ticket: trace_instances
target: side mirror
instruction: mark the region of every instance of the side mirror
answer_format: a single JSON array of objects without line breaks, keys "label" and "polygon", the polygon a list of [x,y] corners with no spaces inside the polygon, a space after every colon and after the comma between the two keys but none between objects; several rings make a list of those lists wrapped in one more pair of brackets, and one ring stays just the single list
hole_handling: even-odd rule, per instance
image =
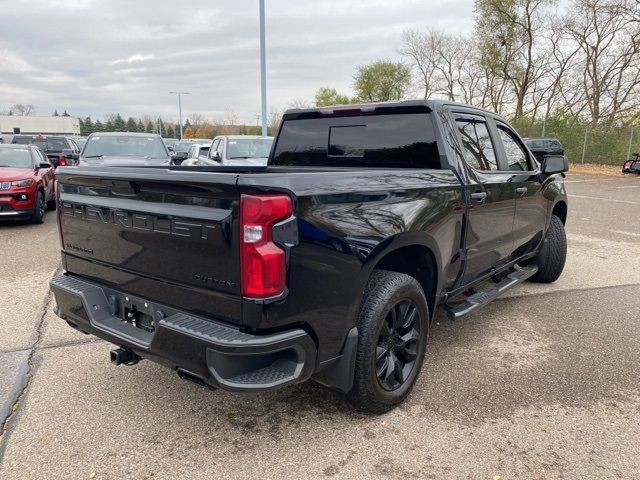
[{"label": "side mirror", "polygon": [[52,166],[52,164],[43,162],[37,165],[37,168],[40,169],[51,168]]},{"label": "side mirror", "polygon": [[543,158],[541,169],[542,173],[546,175],[549,175],[567,172],[569,169],[568,159],[562,155],[548,155]]},{"label": "side mirror", "polygon": [[210,158],[215,161],[219,162],[221,161],[221,157],[219,152],[217,151],[215,151],[211,153],[211,157]]},{"label": "side mirror", "polygon": [[172,146],[167,146],[167,147],[169,151],[170,152],[174,152],[174,147]]}]

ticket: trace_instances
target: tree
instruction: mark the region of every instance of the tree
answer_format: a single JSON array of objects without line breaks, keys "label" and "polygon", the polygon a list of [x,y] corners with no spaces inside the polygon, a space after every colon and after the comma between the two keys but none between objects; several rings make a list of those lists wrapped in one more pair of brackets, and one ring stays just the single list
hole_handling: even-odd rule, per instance
[{"label": "tree", "polygon": [[95,131],[95,127],[92,121],[90,116],[87,116],[84,120],[82,125],[84,126],[84,132],[81,127],[81,135],[85,136],[89,135]]},{"label": "tree", "polygon": [[314,107],[313,106],[313,102],[303,98],[295,98],[290,101],[289,107],[292,108],[305,109]]},{"label": "tree", "polygon": [[378,61],[368,65],[358,67],[354,82],[354,86],[359,101],[370,102],[380,102],[404,99],[411,86],[411,72],[409,67],[401,63],[386,61]]},{"label": "tree", "polygon": [[145,128],[143,123],[142,123],[141,119],[138,119],[136,125],[136,130],[137,132],[144,133],[145,132]]},{"label": "tree", "polygon": [[336,105],[341,105],[348,104],[352,103],[348,96],[338,93],[335,88],[327,87],[320,87],[317,91],[315,95],[315,103],[316,107],[320,107]]},{"label": "tree", "polygon": [[107,120],[104,125],[104,127],[103,131],[106,132],[110,132],[119,131],[115,129],[114,124],[111,120]]},{"label": "tree", "polygon": [[123,118],[122,118],[120,114],[116,114],[116,116],[113,120],[113,125],[114,131],[118,132],[122,132],[126,131],[126,124]]},{"label": "tree", "polygon": [[640,14],[636,0],[573,0],[565,22],[567,35],[573,47],[577,51],[578,69],[573,75],[580,79],[578,90],[584,94],[584,102],[594,127],[600,123],[611,124],[617,121],[629,120],[640,115],[638,104],[640,93]]},{"label": "tree", "polygon": [[175,133],[174,129],[172,125],[168,125],[166,129],[164,137],[167,138],[175,138]]},{"label": "tree", "polygon": [[34,105],[26,104],[16,104],[11,107],[10,108],[10,114],[15,115],[26,116],[31,115],[36,112],[33,106]]},{"label": "tree", "polygon": [[70,115],[66,110],[66,108],[63,112],[62,116],[65,117],[70,117]]},{"label": "tree", "polygon": [[54,117],[58,117],[59,115],[58,111],[56,110],[58,109],[55,109],[52,115]]},{"label": "tree", "polygon": [[539,41],[545,37],[545,32],[551,13],[548,8],[557,4],[559,0],[476,0],[476,32],[480,45],[482,63],[492,75],[507,82],[515,100],[514,120],[524,117],[527,97],[535,86],[536,81],[541,78],[539,72],[545,65],[544,52]]},{"label": "tree", "polygon": [[136,122],[132,117],[129,117],[126,123],[126,127],[125,127],[127,132],[137,132],[138,130]]},{"label": "tree", "polygon": [[213,139],[216,133],[216,128],[212,124],[208,123],[203,123],[194,133],[194,138]]},{"label": "tree", "polygon": [[83,132],[85,132],[85,127],[84,122],[82,118],[79,118],[79,127],[80,135],[87,135]]},{"label": "tree", "polygon": [[183,137],[186,138],[195,138],[195,132],[193,127],[191,126],[189,126],[185,128],[183,132]]},{"label": "tree", "polygon": [[282,119],[282,113],[278,110],[272,108],[269,115],[268,126],[268,134],[274,136],[279,126]]},{"label": "tree", "polygon": [[97,120],[94,124],[93,132],[104,132],[106,127],[102,123],[100,120]]},{"label": "tree", "polygon": [[148,133],[154,133],[154,129],[155,130],[153,122],[149,120],[145,128],[145,132]]}]

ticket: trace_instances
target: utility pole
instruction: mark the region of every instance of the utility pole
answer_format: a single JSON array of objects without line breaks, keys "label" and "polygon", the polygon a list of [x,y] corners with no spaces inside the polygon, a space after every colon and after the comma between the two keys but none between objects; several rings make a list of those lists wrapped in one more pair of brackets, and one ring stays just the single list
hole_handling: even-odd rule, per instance
[{"label": "utility pole", "polygon": [[582,156],[581,163],[584,163],[585,156],[586,150],[587,141],[588,133],[588,127],[585,127],[584,139],[583,144]]},{"label": "utility pole", "polygon": [[172,91],[168,93],[171,94],[175,94],[178,96],[179,118],[179,128],[180,140],[182,140],[183,134],[182,110],[181,107],[181,95],[187,95],[191,93],[189,92],[178,92]]},{"label": "utility pole", "polygon": [[261,74],[261,104],[262,126],[262,136],[267,136],[268,132],[267,125],[267,120],[266,77],[266,59],[265,36],[265,0],[259,0],[260,14],[260,52]]}]

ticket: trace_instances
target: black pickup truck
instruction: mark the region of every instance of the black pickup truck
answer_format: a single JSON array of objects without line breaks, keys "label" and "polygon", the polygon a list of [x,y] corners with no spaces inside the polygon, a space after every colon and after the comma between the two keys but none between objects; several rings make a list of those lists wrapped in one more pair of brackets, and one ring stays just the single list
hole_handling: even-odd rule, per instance
[{"label": "black pickup truck", "polygon": [[539,165],[510,125],[495,114],[467,106],[435,100],[287,111],[265,167],[65,167],[58,169],[58,212],[64,273],[51,279],[57,314],[75,328],[102,338],[118,346],[110,354],[114,364],[135,364],[143,357],[167,365],[188,381],[234,391],[268,390],[310,379],[343,392],[358,408],[378,412],[388,410],[403,400],[412,388],[423,362],[430,324],[437,308],[443,307],[454,320],[467,315],[525,279],[550,283],[558,278],[565,265],[567,202],[563,180],[568,164],[563,156],[549,156]]}]

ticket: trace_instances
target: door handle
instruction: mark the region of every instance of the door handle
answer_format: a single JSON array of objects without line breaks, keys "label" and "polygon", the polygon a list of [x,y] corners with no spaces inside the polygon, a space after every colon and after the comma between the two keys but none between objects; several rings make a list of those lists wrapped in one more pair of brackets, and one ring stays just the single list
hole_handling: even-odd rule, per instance
[{"label": "door handle", "polygon": [[478,203],[484,203],[485,200],[487,196],[487,192],[475,192],[470,195],[471,199],[474,201]]},{"label": "door handle", "polygon": [[522,196],[526,194],[528,190],[527,187],[517,187],[515,190],[518,195]]}]

